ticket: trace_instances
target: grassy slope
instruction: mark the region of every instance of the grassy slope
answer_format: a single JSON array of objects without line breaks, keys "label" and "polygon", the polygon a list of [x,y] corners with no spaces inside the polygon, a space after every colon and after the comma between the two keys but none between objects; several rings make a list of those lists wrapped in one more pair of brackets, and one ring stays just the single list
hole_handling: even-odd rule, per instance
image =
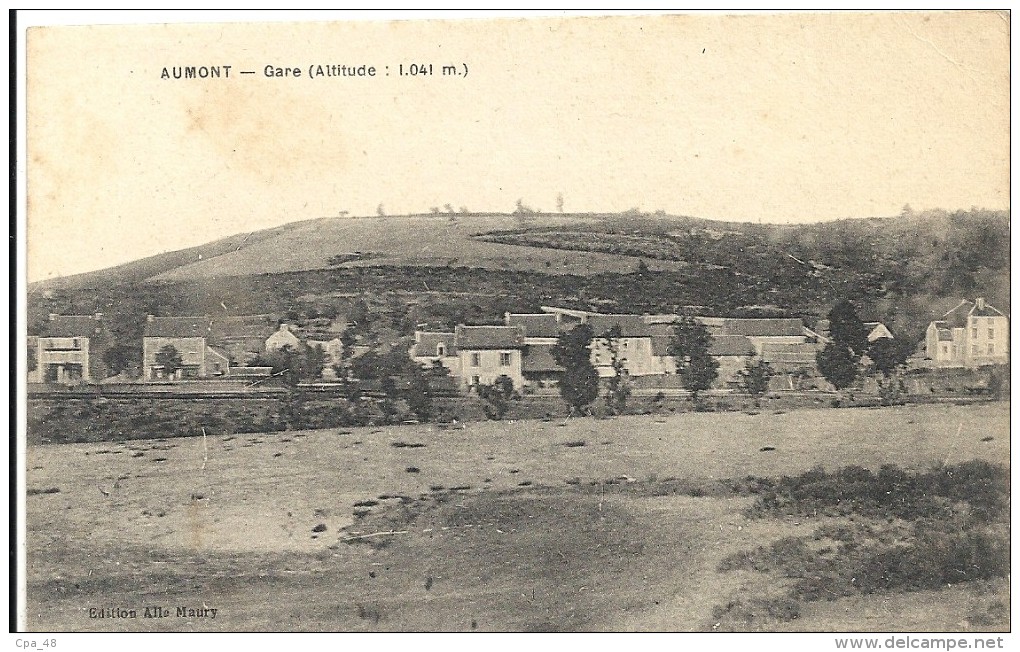
[{"label": "grassy slope", "polygon": [[[898,464],[913,469],[977,458],[1008,465],[1008,403],[977,406],[924,406],[867,410],[807,410],[775,415],[721,413],[556,422],[479,423],[444,432],[421,426],[180,440],[30,447],[28,454],[28,488],[58,487],[61,492],[28,497],[30,624],[38,629],[470,629],[473,620],[479,629],[702,629],[710,626],[711,608],[745,589],[741,574],[714,572],[722,556],[811,527],[782,521],[746,521],[741,514],[749,499],[611,496],[565,484],[565,479],[598,480],[619,477],[729,478],[796,473],[815,466]],[[430,497],[414,504],[424,511],[385,549],[337,544],[341,527],[363,532],[391,526],[353,518],[354,503],[393,494]],[[164,605],[204,601],[223,610],[216,621],[90,620],[82,613],[89,606],[138,606],[150,599]],[[964,592],[929,595],[942,611],[929,627],[939,629],[971,608]],[[806,629],[838,629],[840,602],[813,606],[797,625]],[[883,611],[867,601],[867,629],[903,629],[896,609]],[[470,487],[446,503],[436,487]],[[398,441],[426,444],[420,448],[392,447]],[[320,522],[328,529],[313,539],[311,528]],[[585,447],[563,447],[569,441],[586,441]]]},{"label": "grassy slope", "polygon": [[[184,280],[214,277],[299,271],[327,267],[327,260],[334,255],[358,251],[381,255],[351,265],[390,265],[463,266],[500,269],[543,270],[553,273],[590,273],[594,270],[630,272],[636,267],[635,258],[584,252],[570,252],[490,243],[470,238],[474,234],[497,229],[515,228],[521,224],[515,217],[504,215],[458,215],[454,221],[448,216],[417,215],[359,219],[327,218],[304,222],[248,247],[213,258],[196,261],[156,276],[160,280]],[[565,224],[581,228],[597,219],[585,216],[543,214],[537,218],[536,224],[547,225]],[[659,261],[650,264],[655,269],[678,269],[682,264]]]}]

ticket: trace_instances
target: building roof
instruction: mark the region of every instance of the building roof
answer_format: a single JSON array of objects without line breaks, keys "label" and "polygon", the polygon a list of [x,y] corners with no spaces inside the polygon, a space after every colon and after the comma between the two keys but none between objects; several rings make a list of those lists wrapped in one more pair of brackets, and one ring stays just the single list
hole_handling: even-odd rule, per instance
[{"label": "building roof", "polygon": [[[710,341],[709,352],[711,356],[748,356],[756,353],[752,342],[745,336],[722,335],[713,337]],[[668,351],[671,336],[653,336],[651,340],[652,346],[652,352],[654,356],[666,357],[670,355]]]},{"label": "building roof", "polygon": [[559,336],[564,329],[557,319],[556,315],[551,313],[529,314],[521,314],[507,313],[505,319],[507,326],[522,326],[526,337],[535,337],[554,338]]},{"label": "building roof", "polygon": [[566,316],[579,320],[596,313],[579,310],[548,306],[540,306],[541,310],[548,313]]},{"label": "building roof", "polygon": [[458,350],[471,349],[501,349],[522,348],[524,338],[524,328],[519,326],[470,326],[458,325],[455,329],[455,343]]},{"label": "building roof", "polygon": [[947,325],[945,321],[937,321],[933,322],[936,328],[937,336],[939,341],[952,341],[952,331]]},{"label": "building roof", "polygon": [[215,340],[239,339],[246,338],[265,340],[276,330],[275,322],[269,322],[269,315],[245,315],[213,318],[210,323],[210,337]]},{"label": "building roof", "polygon": [[522,360],[522,369],[524,373],[533,372],[551,372],[564,371],[564,368],[557,364],[552,354],[553,345],[547,344],[532,344],[526,346]]},{"label": "building roof", "polygon": [[86,338],[95,336],[101,328],[101,321],[92,315],[51,315],[49,321],[46,325],[44,337],[73,337]]},{"label": "building roof", "polygon": [[164,337],[191,338],[198,337],[205,338],[209,337],[212,320],[207,316],[191,316],[187,317],[152,317],[145,323],[144,337]]},{"label": "building roof", "polygon": [[221,357],[225,360],[229,361],[230,357],[228,353],[224,350],[218,347],[211,346],[207,345],[206,349]]},{"label": "building roof", "polygon": [[761,351],[761,360],[766,363],[777,364],[785,364],[812,365],[816,363],[816,356],[823,346],[816,343],[777,343],[767,342],[762,344]]},{"label": "building roof", "polygon": [[620,327],[621,337],[651,337],[650,327],[640,315],[630,315],[626,314],[610,315],[590,315],[585,322],[591,327],[596,339],[603,336],[616,326]]},{"label": "building roof", "polygon": [[967,327],[968,317],[1005,317],[1006,315],[996,308],[985,302],[983,298],[979,298],[974,302],[964,299],[955,307],[946,313],[939,321],[944,321],[951,328],[960,328]]},{"label": "building roof", "polygon": [[709,350],[710,355],[715,356],[748,356],[755,354],[755,349],[752,343],[747,337],[740,335],[721,335],[713,337],[710,341]]},{"label": "building roof", "polygon": [[722,329],[722,335],[738,335],[760,337],[803,336],[803,325],[801,319],[791,318],[760,318],[758,319],[726,319]]},{"label": "building roof", "polygon": [[415,333],[416,341],[411,351],[411,357],[437,357],[437,348],[439,344],[443,344],[446,349],[446,355],[451,356],[456,355],[457,351],[455,340],[455,334],[446,332],[424,332],[420,331]]}]

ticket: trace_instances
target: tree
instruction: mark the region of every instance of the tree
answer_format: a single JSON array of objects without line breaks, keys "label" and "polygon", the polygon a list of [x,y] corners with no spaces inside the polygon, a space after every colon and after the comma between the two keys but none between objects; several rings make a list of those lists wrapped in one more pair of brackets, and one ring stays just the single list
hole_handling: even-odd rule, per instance
[{"label": "tree", "polygon": [[295,387],[303,380],[312,380],[320,377],[325,363],[325,353],[320,346],[308,346],[302,342],[297,348],[287,345],[278,350],[271,351],[260,355],[253,362],[254,366],[270,366],[272,377],[281,377],[288,386]]},{"label": "tree", "polygon": [[681,317],[674,325],[673,333],[667,348],[667,353],[675,359],[676,369],[683,385],[691,394],[696,409],[700,407],[700,392],[709,389],[718,375],[719,363],[709,353],[712,338],[707,329],[701,322],[689,317]]},{"label": "tree", "polygon": [[387,215],[386,214],[384,207],[382,203],[380,203],[377,207],[376,211],[378,216],[382,217]]},{"label": "tree", "polygon": [[348,326],[339,337],[341,345],[340,360],[336,363],[331,365],[338,379],[345,380],[349,377],[356,339],[352,329]]},{"label": "tree", "polygon": [[869,345],[867,338],[868,330],[859,317],[853,304],[848,301],[844,300],[834,305],[828,314],[829,326],[829,333],[832,340],[848,347],[853,355],[860,357],[865,353]]},{"label": "tree", "polygon": [[857,314],[855,307],[848,301],[844,300],[837,303],[828,313],[830,341],[816,356],[819,371],[838,391],[852,386],[857,379],[860,371],[860,361],[868,347],[867,330]]},{"label": "tree", "polygon": [[380,387],[384,393],[384,398],[379,402],[380,410],[382,411],[385,424],[390,424],[398,412],[398,404],[397,406],[398,392],[394,377],[386,376],[380,380]]},{"label": "tree", "polygon": [[420,422],[428,422],[432,419],[433,405],[433,399],[428,375],[415,364],[410,376],[407,398],[408,407]]},{"label": "tree", "polygon": [[166,376],[173,377],[183,366],[183,359],[179,352],[173,345],[167,344],[160,348],[155,355],[155,364],[161,366]]},{"label": "tree", "polygon": [[816,359],[819,370],[826,379],[838,390],[842,390],[852,385],[857,378],[859,358],[854,356],[851,350],[846,346],[833,341],[826,344],[824,348],[816,354]]},{"label": "tree", "polygon": [[110,376],[117,375],[134,367],[140,366],[140,353],[136,347],[128,344],[114,344],[103,351],[102,360]]},{"label": "tree", "polygon": [[621,357],[619,353],[619,344],[622,334],[620,326],[616,324],[600,338],[610,356],[610,363],[615,373],[607,381],[607,391],[605,397],[608,412],[612,415],[619,415],[624,413],[627,400],[631,393],[631,386],[627,378],[626,359]]},{"label": "tree", "polygon": [[557,212],[562,213],[564,212],[564,197],[561,191],[560,193],[557,194],[556,201],[556,208]]},{"label": "tree", "polygon": [[514,392],[512,379],[505,375],[501,375],[490,385],[479,385],[478,390],[479,396],[484,400],[483,409],[488,419],[501,420],[509,410],[511,398]]},{"label": "tree", "polygon": [[898,403],[902,394],[907,390],[900,373],[906,367],[906,363],[914,348],[914,344],[907,339],[880,338],[870,344],[867,354],[872,371],[875,375],[882,404],[887,405]]},{"label": "tree", "polygon": [[597,399],[599,390],[599,375],[591,361],[590,345],[593,339],[593,330],[586,324],[581,324],[560,335],[557,342],[552,348],[551,352],[557,364],[564,368],[564,374],[559,386],[561,396],[567,404],[570,414],[582,414],[587,406]]},{"label": "tree", "polygon": [[645,275],[650,271],[644,259],[640,259],[635,272],[639,275]]},{"label": "tree", "polygon": [[892,376],[899,370],[905,366],[909,357],[913,352],[914,344],[908,340],[902,339],[881,338],[870,344],[867,351],[867,355],[871,362],[872,369],[883,377],[888,378]]},{"label": "tree", "polygon": [[749,360],[745,363],[745,367],[740,373],[740,386],[742,390],[753,398],[755,407],[760,407],[760,398],[767,392],[770,380],[774,375],[774,371],[768,363],[761,360]]}]

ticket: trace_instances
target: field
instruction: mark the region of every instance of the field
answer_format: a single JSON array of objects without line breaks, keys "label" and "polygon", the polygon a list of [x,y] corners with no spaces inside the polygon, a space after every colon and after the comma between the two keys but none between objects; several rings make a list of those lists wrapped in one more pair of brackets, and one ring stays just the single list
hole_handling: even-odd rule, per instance
[{"label": "field", "polygon": [[[974,460],[1005,466],[1009,463],[1009,403],[972,405],[933,405],[872,409],[819,409],[751,414],[731,412],[591,419],[472,423],[445,429],[426,425],[32,446],[27,450],[28,625],[31,630],[175,631],[180,630],[671,630],[754,629],[916,631],[1008,629],[1008,582],[1000,575],[933,588],[840,596],[789,605],[784,593],[795,580],[772,572],[723,568],[727,559],[791,537],[811,537],[821,526],[854,522],[854,514],[752,515],[757,498],[747,477],[769,478],[856,465],[876,471],[887,463],[915,473]],[[129,617],[89,618],[89,610],[120,609]],[[166,609],[167,618],[145,618],[145,607]],[[908,527],[891,516],[887,527]],[[795,619],[776,611],[796,609]]]}]

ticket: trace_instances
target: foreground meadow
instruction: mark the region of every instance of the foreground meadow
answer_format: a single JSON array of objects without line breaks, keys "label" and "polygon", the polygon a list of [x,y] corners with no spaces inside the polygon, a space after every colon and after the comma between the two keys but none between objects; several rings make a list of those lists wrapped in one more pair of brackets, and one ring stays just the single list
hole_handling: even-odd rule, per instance
[{"label": "foreground meadow", "polygon": [[[815,570],[819,548],[864,548],[881,540],[914,535],[914,515],[790,510],[755,516],[757,479],[857,466],[876,472],[886,464],[917,474],[977,460],[1005,467],[1009,464],[1009,403],[970,405],[935,405],[866,409],[820,409],[764,414],[712,413],[569,420],[470,423],[447,428],[425,425],[34,446],[27,450],[28,626],[35,630],[167,631],[182,630],[654,630],[771,629],[859,631],[979,630],[1008,628],[1008,583],[1001,573],[987,572],[978,581],[918,583],[910,588],[789,601],[797,577],[761,556],[801,557]],[[952,518],[969,517],[973,504],[947,498],[935,507],[952,507]],[[981,533],[1009,527],[990,516]],[[928,517],[932,523],[949,520],[949,511]]]}]

